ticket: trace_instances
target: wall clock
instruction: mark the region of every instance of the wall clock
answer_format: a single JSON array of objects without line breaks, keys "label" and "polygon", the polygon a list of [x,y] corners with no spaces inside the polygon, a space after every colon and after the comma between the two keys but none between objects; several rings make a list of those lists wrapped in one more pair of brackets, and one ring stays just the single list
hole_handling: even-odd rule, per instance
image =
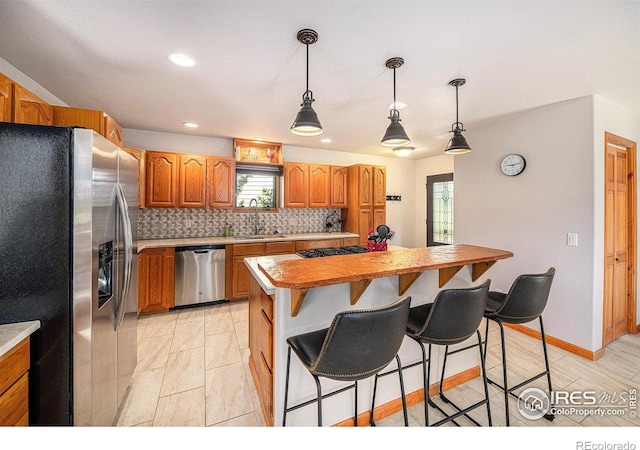
[{"label": "wall clock", "polygon": [[509,154],[504,157],[501,163],[501,169],[504,174],[508,176],[517,176],[523,172],[526,166],[526,162],[525,158],[521,155],[517,154]]}]

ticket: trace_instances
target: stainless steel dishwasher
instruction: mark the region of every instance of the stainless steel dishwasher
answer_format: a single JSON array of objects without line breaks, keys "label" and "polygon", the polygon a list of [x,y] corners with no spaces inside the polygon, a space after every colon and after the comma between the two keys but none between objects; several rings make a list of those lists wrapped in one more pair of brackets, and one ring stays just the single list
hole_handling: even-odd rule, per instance
[{"label": "stainless steel dishwasher", "polygon": [[175,307],[221,301],[225,301],[225,249],[223,245],[205,245],[190,247],[176,247],[175,270]]}]

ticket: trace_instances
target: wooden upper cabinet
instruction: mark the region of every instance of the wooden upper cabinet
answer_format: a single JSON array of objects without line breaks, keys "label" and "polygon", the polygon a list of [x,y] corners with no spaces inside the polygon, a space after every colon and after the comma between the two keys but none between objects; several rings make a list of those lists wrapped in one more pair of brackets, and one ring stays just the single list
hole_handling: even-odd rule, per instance
[{"label": "wooden upper cabinet", "polygon": [[156,152],[148,151],[146,157],[146,198],[145,205],[148,207],[177,207],[178,201],[177,197],[178,183],[178,155],[172,153]]},{"label": "wooden upper cabinet", "polygon": [[123,146],[122,128],[108,115],[104,111],[75,108],[60,106],[53,106],[53,124],[59,126],[77,126],[92,129],[112,142],[120,147]]},{"label": "wooden upper cabinet", "polygon": [[308,206],[312,208],[327,208],[331,206],[331,167],[328,165],[323,165],[309,164],[309,181]]},{"label": "wooden upper cabinet", "polygon": [[185,155],[179,155],[179,161],[178,196],[178,207],[197,207],[204,208],[206,201],[205,193],[206,191],[206,180],[207,158],[203,156]]},{"label": "wooden upper cabinet", "polygon": [[309,206],[308,195],[309,164],[300,163],[284,163],[284,207],[300,208]]},{"label": "wooden upper cabinet", "polygon": [[105,113],[104,116],[104,135],[107,139],[120,147],[124,146],[123,145],[123,138],[122,129],[115,120]]},{"label": "wooden upper cabinet", "polygon": [[331,196],[330,207],[337,208],[347,208],[347,197],[348,175],[348,171],[347,167],[331,166]]},{"label": "wooden upper cabinet", "polygon": [[146,190],[146,151],[129,147],[123,147],[124,150],[138,160],[139,170],[138,197],[138,208],[145,208],[146,198],[145,192]]},{"label": "wooden upper cabinet", "polygon": [[1,73],[0,74],[0,122],[12,122],[13,88],[13,81]]},{"label": "wooden upper cabinet", "polygon": [[207,207],[220,208],[234,206],[235,188],[235,167],[236,161],[232,158],[215,158],[209,157],[207,160]]},{"label": "wooden upper cabinet", "polygon": [[20,123],[40,125],[53,125],[53,107],[46,102],[18,84],[14,82],[13,89],[13,110],[12,121],[16,123]]},{"label": "wooden upper cabinet", "polygon": [[371,208],[373,205],[372,191],[373,175],[373,168],[370,166],[358,166],[358,178],[357,182],[358,190],[358,203],[359,207],[364,208]]},{"label": "wooden upper cabinet", "polygon": [[372,168],[373,172],[372,195],[374,208],[386,208],[386,167],[382,166],[375,166]]}]

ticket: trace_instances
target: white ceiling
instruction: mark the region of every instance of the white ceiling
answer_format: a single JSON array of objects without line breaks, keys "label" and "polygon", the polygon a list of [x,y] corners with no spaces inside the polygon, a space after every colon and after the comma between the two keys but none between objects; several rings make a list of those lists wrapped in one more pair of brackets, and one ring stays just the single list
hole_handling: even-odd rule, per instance
[{"label": "white ceiling", "polygon": [[[456,1],[452,0],[374,1],[57,1],[0,1],[0,56],[71,106],[104,110],[125,128],[229,138],[262,138],[291,145],[390,156],[392,151],[379,145],[389,121],[387,105],[393,101],[393,71],[383,65],[389,57],[402,56],[406,64],[397,70],[397,99],[409,105],[401,111],[402,122],[416,149],[413,158],[441,155],[455,117],[455,89],[447,84],[453,78],[466,78],[467,83],[459,89],[460,119],[467,130],[516,112],[597,93],[640,115],[640,1],[603,0],[551,1]],[[288,132],[305,90],[305,47],[296,40],[296,33],[306,27],[318,32],[318,42],[309,47],[310,87],[316,100],[314,106],[326,132],[320,137],[297,137]],[[175,66],[166,57],[173,52],[187,53],[198,62],[192,69]],[[186,120],[201,124],[196,131],[182,125]],[[333,139],[329,145],[319,142],[324,137]]]}]

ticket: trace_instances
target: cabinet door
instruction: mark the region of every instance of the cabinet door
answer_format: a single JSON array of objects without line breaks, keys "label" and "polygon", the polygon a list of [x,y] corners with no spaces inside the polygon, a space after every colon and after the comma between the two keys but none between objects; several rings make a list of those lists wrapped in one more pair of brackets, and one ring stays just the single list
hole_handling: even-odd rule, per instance
[{"label": "cabinet door", "polygon": [[373,223],[372,227],[376,230],[379,225],[385,224],[386,226],[386,210],[382,209],[374,209],[373,212]]},{"label": "cabinet door", "polygon": [[107,139],[120,147],[124,146],[123,145],[123,140],[122,129],[113,118],[103,113],[104,123],[103,128],[104,132],[103,134]]},{"label": "cabinet door", "polygon": [[12,122],[12,101],[13,81],[9,78],[0,73],[0,122]]},{"label": "cabinet door", "polygon": [[175,289],[175,248],[159,248],[157,249],[146,249],[141,252],[138,260],[139,264],[138,311],[140,313],[165,311],[175,305],[174,289]]},{"label": "cabinet door", "polygon": [[334,208],[347,208],[347,194],[348,172],[346,167],[331,166],[331,199],[330,206]]},{"label": "cabinet door", "polygon": [[13,94],[13,122],[20,123],[40,125],[53,125],[53,107],[43,100],[38,97],[34,94],[16,83],[14,83]]},{"label": "cabinet door", "polygon": [[207,206],[215,208],[230,207],[234,207],[235,189],[235,160],[231,158],[208,158],[207,163],[207,188],[208,202]]},{"label": "cabinet door", "polygon": [[100,111],[60,106],[52,106],[53,116],[53,124],[57,126],[77,126],[91,129],[104,136],[104,114]]},{"label": "cabinet door", "polygon": [[285,188],[284,197],[284,207],[301,208],[308,207],[308,181],[309,167],[307,164],[299,163],[285,163],[284,184]]},{"label": "cabinet door", "polygon": [[157,152],[147,152],[146,185],[146,199],[145,203],[147,207],[177,207],[178,166],[178,158],[176,154]]},{"label": "cabinet door", "polygon": [[138,198],[138,208],[144,208],[146,199],[145,193],[146,187],[146,152],[143,150],[127,147],[122,148],[128,153],[132,155],[138,161],[139,169]]},{"label": "cabinet door", "polygon": [[373,168],[370,166],[358,166],[358,204],[360,208],[371,208],[373,205],[372,193],[373,179]]},{"label": "cabinet door", "polygon": [[321,165],[309,164],[309,192],[308,196],[309,200],[308,206],[312,208],[326,208],[330,207],[331,185],[331,169],[329,165]]},{"label": "cabinet door", "polygon": [[373,210],[369,209],[363,209],[358,211],[358,233],[360,236],[360,245],[366,246],[369,231],[373,228]]},{"label": "cabinet door", "polygon": [[197,207],[204,208],[206,200],[205,195],[207,158],[203,156],[185,155],[179,155],[179,169],[178,192],[178,207]]},{"label": "cabinet door", "polygon": [[386,168],[382,166],[374,166],[372,170],[373,170],[373,208],[386,208]]}]

